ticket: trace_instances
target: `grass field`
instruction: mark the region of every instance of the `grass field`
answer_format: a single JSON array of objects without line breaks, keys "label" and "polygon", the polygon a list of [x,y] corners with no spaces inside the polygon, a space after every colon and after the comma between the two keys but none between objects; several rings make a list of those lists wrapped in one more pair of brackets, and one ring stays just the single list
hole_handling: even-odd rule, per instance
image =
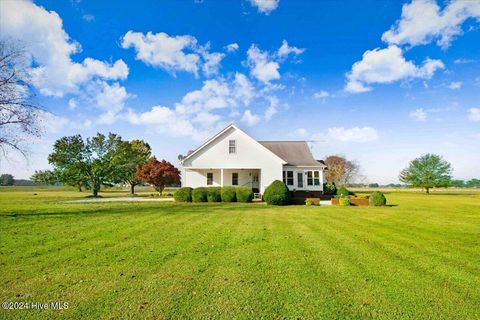
[{"label": "grass field", "polygon": [[392,207],[312,207],[300,206],[274,207],[258,204],[105,203],[71,204],[64,201],[82,198],[88,194],[70,191],[16,188],[0,190],[0,301],[33,302],[69,302],[67,310],[0,310],[0,319],[51,318],[99,318],[166,319],[173,318],[272,319],[314,319],[480,319],[480,193],[424,195],[419,193],[391,193],[386,196]]}]

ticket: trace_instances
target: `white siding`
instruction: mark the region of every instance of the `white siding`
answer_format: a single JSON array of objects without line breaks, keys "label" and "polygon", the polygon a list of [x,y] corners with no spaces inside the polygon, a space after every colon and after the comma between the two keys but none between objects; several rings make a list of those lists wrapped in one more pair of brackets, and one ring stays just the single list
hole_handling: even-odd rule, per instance
[{"label": "white siding", "polygon": [[[282,171],[293,171],[294,185],[292,186],[287,185],[290,191],[291,190],[298,190],[319,191],[323,191],[324,176],[324,172],[322,167],[300,167],[288,166],[284,166]],[[318,186],[313,186],[315,185],[309,186],[307,183],[307,178],[305,174],[304,173],[308,171],[319,171],[319,175],[320,185]],[[297,173],[299,172],[302,173],[304,178],[303,188],[298,187],[298,177]],[[283,178],[283,172],[282,174],[282,180]]]},{"label": "white siding", "polygon": [[[239,171],[239,186],[246,182],[246,178],[238,169],[260,169],[260,191],[263,192],[268,185],[275,180],[282,180],[282,175],[283,161],[264,147],[247,135],[233,126],[218,137],[189,158],[184,161],[183,168],[182,185],[191,187],[206,186],[206,172],[210,170],[224,168],[224,179],[225,185],[231,185],[231,172]],[[236,153],[232,154],[229,153],[229,140],[236,140]],[[198,171],[188,170],[189,168],[194,169],[205,169],[205,171]],[[247,170],[243,171],[248,174]]]}]

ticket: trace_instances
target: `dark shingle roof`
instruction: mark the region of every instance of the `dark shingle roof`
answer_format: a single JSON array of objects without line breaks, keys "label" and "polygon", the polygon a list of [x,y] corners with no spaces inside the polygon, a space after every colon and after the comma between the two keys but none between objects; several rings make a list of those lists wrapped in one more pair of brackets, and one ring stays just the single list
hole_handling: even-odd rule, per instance
[{"label": "dark shingle roof", "polygon": [[313,158],[312,154],[308,145],[306,141],[257,141],[261,144],[268,149],[273,153],[282,159],[287,162],[288,165],[299,166],[317,166],[321,167],[325,165],[321,163]]}]

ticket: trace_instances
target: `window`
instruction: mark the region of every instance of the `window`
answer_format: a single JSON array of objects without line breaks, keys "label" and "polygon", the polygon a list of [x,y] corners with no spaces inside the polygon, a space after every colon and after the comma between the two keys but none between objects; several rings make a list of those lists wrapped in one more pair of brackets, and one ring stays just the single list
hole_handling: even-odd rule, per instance
[{"label": "window", "polygon": [[207,185],[212,185],[213,183],[213,174],[212,172],[208,172],[207,175]]},{"label": "window", "polygon": [[319,171],[315,171],[313,172],[314,174],[314,184],[315,186],[319,186],[320,184],[320,178]]},{"label": "window", "polygon": [[307,174],[307,185],[311,186],[316,185],[314,186],[319,186],[320,184],[320,175],[319,171],[308,171]]},{"label": "window", "polygon": [[308,186],[312,186],[313,184],[313,173],[312,171],[308,171],[307,174],[307,184]]},{"label": "window", "polygon": [[229,140],[229,154],[235,154],[236,152],[236,140]]},{"label": "window", "polygon": [[304,184],[303,186],[303,177],[304,173],[302,172],[297,172],[297,184],[298,188],[303,188]]},{"label": "window", "polygon": [[232,185],[238,185],[238,173],[232,173]]},{"label": "window", "polygon": [[294,172],[292,171],[286,171],[286,185],[291,186],[295,185],[294,184]]},{"label": "window", "polygon": [[253,175],[252,178],[252,182],[259,182],[259,178],[258,175]]}]

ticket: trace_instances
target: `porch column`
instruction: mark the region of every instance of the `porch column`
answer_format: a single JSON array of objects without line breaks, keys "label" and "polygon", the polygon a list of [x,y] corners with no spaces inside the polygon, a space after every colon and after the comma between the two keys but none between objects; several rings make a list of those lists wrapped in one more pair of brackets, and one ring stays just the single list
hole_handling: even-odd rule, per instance
[{"label": "porch column", "polygon": [[224,183],[224,171],[222,167],[221,172],[221,177],[220,184],[221,182],[221,187],[223,187]]}]

